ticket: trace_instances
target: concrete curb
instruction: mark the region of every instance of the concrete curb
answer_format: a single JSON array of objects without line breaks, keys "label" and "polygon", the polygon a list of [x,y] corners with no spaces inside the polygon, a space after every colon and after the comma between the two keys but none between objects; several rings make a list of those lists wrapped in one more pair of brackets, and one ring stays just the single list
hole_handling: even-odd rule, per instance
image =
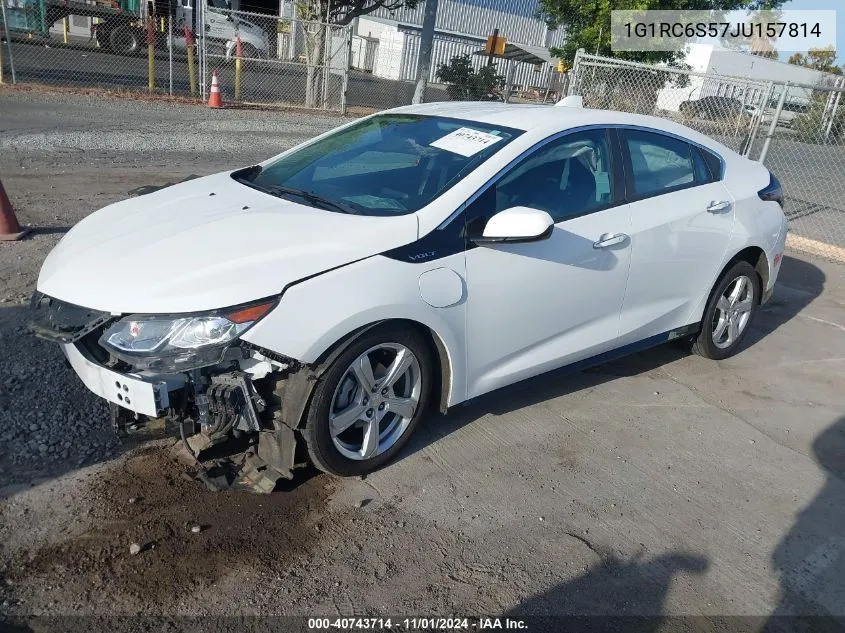
[{"label": "concrete curb", "polygon": [[786,241],[786,246],[793,249],[845,263],[845,248],[838,246],[788,233]]}]

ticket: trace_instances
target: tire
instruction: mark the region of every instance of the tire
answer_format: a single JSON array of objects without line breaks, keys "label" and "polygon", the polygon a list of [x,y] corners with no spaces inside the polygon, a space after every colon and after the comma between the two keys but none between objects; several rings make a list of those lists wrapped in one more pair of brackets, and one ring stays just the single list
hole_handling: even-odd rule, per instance
[{"label": "tire", "polygon": [[[407,327],[390,325],[368,331],[346,348],[335,360],[315,387],[305,418],[305,425],[302,431],[310,459],[319,470],[339,476],[357,476],[372,472],[391,460],[406,444],[426,409],[432,382],[432,357],[427,342],[419,332]],[[388,389],[383,382],[390,380],[388,369],[406,366],[405,371],[397,371]],[[371,369],[369,375],[361,363],[365,357]],[[378,441],[372,430],[378,427]],[[403,416],[396,410],[410,414]],[[374,377],[375,389],[371,386]]]},{"label": "tire", "polygon": [[116,54],[126,55],[130,55],[140,50],[141,46],[139,34],[135,28],[130,26],[120,26],[111,30],[108,35],[109,49]]},{"label": "tire", "polygon": [[729,268],[721,277],[712,291],[703,315],[700,331],[692,346],[693,352],[706,358],[717,360],[725,359],[737,353],[749,329],[760,303],[761,293],[761,283],[759,275],[753,266],[745,261],[739,261]]},{"label": "tire", "polygon": [[242,46],[242,56],[248,60],[262,59],[263,58],[256,47],[249,43],[243,43]]}]

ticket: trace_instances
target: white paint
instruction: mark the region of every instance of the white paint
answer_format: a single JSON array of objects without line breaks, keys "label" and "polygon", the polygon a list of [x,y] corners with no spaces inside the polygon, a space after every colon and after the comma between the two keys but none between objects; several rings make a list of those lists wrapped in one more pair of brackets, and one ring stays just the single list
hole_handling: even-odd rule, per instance
[{"label": "white paint", "polygon": [[[330,212],[276,198],[237,183],[227,172],[179,184],[142,197],[125,200],[92,214],[68,232],[46,259],[37,282],[39,291],[74,304],[115,313],[170,313],[202,311],[241,304],[283,293],[278,306],[246,333],[243,340],[309,364],[354,330],[385,319],[407,319],[427,326],[446,348],[450,367],[449,405],[508,384],[701,319],[705,303],[719,273],[735,254],[750,245],[762,248],[769,263],[769,287],[779,273],[773,257],[783,251],[786,235],[784,214],[777,203],[761,201],[756,193],[770,182],[767,170],[703,135],[672,121],[631,114],[587,109],[481,103],[441,103],[398,108],[397,112],[447,116],[526,130],[438,198],[414,214],[394,217],[371,217]],[[379,254],[414,243],[444,223],[482,186],[547,136],[575,127],[610,124],[649,127],[691,139],[721,155],[725,162],[725,183],[699,186],[557,222],[547,240],[485,244],[463,251],[451,244],[453,254],[426,263]],[[549,221],[539,210],[513,208],[491,225],[498,234],[542,231]],[[103,374],[76,360],[75,370],[95,393],[110,398]],[[730,199],[731,212],[711,215],[704,210],[710,201]],[[604,233],[630,236],[609,248],[593,248]],[[147,375],[130,378],[146,383]]]},{"label": "white paint", "polygon": [[[153,382],[144,380],[106,369],[84,357],[74,345],[63,345],[62,349],[74,370],[88,389],[97,395],[109,401],[141,414],[156,417],[159,409],[166,409],[169,404],[168,392],[164,383],[157,380]],[[161,406],[157,406],[156,397],[157,392]]]},{"label": "white paint", "polygon": [[516,239],[525,238],[532,238],[540,236],[548,230],[554,223],[553,219],[546,211],[520,206],[516,206],[501,211],[489,219],[483,230],[483,237],[488,238]]},{"label": "white paint", "polygon": [[441,267],[422,273],[419,278],[419,285],[420,295],[427,304],[436,308],[445,308],[456,304],[464,298],[464,282],[460,275],[453,270]]},{"label": "white paint", "polygon": [[434,147],[455,153],[465,157],[469,157],[502,140],[501,137],[485,132],[466,127],[462,127],[430,143],[430,146]]}]

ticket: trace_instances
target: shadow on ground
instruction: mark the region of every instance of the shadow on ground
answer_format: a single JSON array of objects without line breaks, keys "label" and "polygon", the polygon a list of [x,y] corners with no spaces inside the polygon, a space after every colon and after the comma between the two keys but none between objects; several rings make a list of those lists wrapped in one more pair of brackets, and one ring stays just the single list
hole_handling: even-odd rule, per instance
[{"label": "shadow on ground", "polygon": [[[409,455],[475,421],[488,414],[501,415],[584,389],[592,388],[619,377],[639,375],[653,370],[689,355],[688,347],[680,343],[669,343],[575,373],[568,372],[565,368],[547,373],[486,394],[453,409],[445,416],[432,416],[415,432],[403,454]],[[783,260],[775,292],[771,302],[759,309],[744,342],[745,347],[761,344],[765,338],[797,315],[823,292],[825,281],[825,273],[810,262],[786,256]]]}]

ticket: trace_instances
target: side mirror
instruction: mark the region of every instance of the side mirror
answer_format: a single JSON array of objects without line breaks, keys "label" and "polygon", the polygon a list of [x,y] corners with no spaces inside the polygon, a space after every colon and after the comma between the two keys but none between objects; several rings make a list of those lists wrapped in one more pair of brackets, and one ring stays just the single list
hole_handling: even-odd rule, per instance
[{"label": "side mirror", "polygon": [[537,241],[549,238],[554,227],[554,220],[546,211],[522,206],[515,206],[499,212],[489,219],[480,238],[475,238],[473,241],[479,244],[488,243],[508,243]]}]

